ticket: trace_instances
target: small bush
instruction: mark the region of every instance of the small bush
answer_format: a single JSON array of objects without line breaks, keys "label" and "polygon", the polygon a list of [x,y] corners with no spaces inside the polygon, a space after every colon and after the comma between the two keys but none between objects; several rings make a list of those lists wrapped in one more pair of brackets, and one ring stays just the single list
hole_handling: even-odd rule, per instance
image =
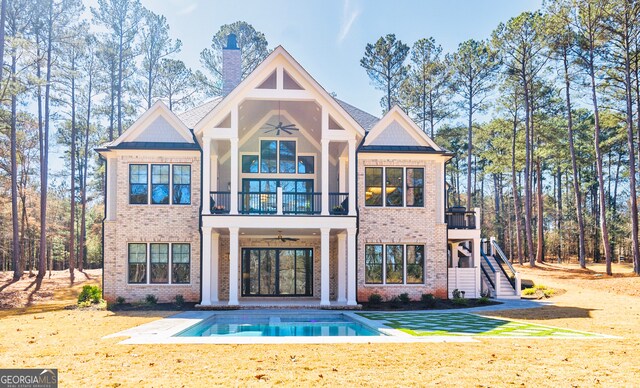
[{"label": "small bush", "polygon": [[400,307],[401,301],[399,297],[397,296],[395,296],[388,300],[390,308],[396,308]]},{"label": "small bush", "polygon": [[403,293],[399,295],[399,299],[401,303],[405,304],[409,304],[411,300],[408,293]]},{"label": "small bush", "polygon": [[481,296],[481,297],[477,299],[477,303],[480,305],[486,305],[490,303],[490,299],[489,298],[485,296]]},{"label": "small bush", "polygon": [[184,305],[185,301],[183,295],[179,294],[177,294],[174,299],[175,299],[175,305],[179,307],[181,307]]},{"label": "small bush", "polygon": [[421,302],[428,308],[432,308],[436,306],[437,301],[434,295],[432,294],[422,294],[421,298]]},{"label": "small bush", "polygon": [[551,289],[545,289],[544,288],[543,293],[546,298],[548,298],[554,295],[555,294],[555,290]]},{"label": "small bush", "polygon": [[101,289],[97,286],[85,285],[82,290],[78,297],[78,304],[96,304],[100,303],[102,294]]},{"label": "small bush", "polygon": [[534,289],[539,290],[543,290],[543,291],[548,289],[549,288],[545,285],[539,284],[540,285],[536,285],[535,284]]},{"label": "small bush", "polygon": [[536,289],[534,288],[524,288],[526,289],[522,290],[522,295],[527,295],[525,296],[534,295],[536,294]]},{"label": "small bush", "polygon": [[117,297],[115,302],[116,302],[117,305],[123,305],[126,301],[124,297],[120,296],[118,297]]},{"label": "small bush", "polygon": [[150,305],[154,305],[157,304],[157,298],[156,296],[152,294],[147,294],[145,300],[146,304]]},{"label": "small bush", "polygon": [[453,304],[459,306],[467,306],[468,302],[468,300],[463,298],[453,298],[452,301]]},{"label": "small bush", "polygon": [[380,294],[374,293],[372,294],[370,294],[368,298],[368,302],[372,304],[380,304],[382,301],[382,297]]}]

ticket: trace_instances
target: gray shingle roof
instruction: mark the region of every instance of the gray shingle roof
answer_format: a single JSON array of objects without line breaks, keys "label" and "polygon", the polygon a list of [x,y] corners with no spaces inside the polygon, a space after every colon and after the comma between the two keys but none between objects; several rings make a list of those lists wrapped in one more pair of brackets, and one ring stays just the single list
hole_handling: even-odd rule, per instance
[{"label": "gray shingle roof", "polygon": [[380,119],[370,114],[339,99],[335,98],[335,101],[352,116],[353,119],[367,132],[372,129],[375,125]]},{"label": "gray shingle roof", "polygon": [[222,97],[215,97],[215,98],[184,112],[178,114],[179,119],[183,121],[186,126],[191,129],[211,111],[222,99]]}]

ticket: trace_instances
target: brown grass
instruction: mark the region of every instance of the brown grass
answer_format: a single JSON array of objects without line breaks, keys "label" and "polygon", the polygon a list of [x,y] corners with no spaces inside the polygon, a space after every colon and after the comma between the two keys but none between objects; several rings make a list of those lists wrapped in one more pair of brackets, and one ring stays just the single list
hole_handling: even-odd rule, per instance
[{"label": "brown grass", "polygon": [[[635,386],[640,372],[640,330],[640,301],[637,292],[640,278],[625,276],[610,277],[596,276],[602,269],[596,265],[590,273],[570,267],[553,268],[546,266],[537,269],[521,268],[524,277],[537,283],[568,290],[565,294],[551,299],[557,305],[531,310],[516,310],[492,315],[575,329],[622,336],[620,339],[580,340],[536,339],[482,339],[476,344],[433,344],[254,345],[117,345],[121,338],[102,340],[102,336],[172,314],[168,312],[137,312],[115,313],[102,311],[59,310],[72,302],[74,298],[56,300],[56,308],[41,309],[35,302],[27,308],[4,311],[0,319],[0,367],[58,367],[62,386],[166,386],[255,385],[262,384],[348,386],[422,386],[426,385],[493,386],[517,385],[530,386]],[[630,271],[628,266],[616,266],[616,272],[623,274]],[[75,294],[81,286],[77,284],[70,288]],[[47,287],[45,279],[40,289]],[[49,307],[55,303],[44,301]]]}]

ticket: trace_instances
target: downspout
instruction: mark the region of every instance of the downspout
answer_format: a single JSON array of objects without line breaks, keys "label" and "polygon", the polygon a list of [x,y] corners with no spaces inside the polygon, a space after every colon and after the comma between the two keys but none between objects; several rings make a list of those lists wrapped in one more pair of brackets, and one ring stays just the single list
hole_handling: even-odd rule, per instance
[{"label": "downspout", "polygon": [[200,236],[200,300],[201,303],[202,299],[202,291],[203,285],[202,280],[203,276],[202,272],[203,266],[203,240],[202,227],[203,223],[202,216],[202,209],[203,197],[202,197],[205,193],[203,189],[203,154],[203,150],[198,142],[195,134],[192,129],[190,129],[194,142],[198,147],[201,156],[200,165],[200,183],[201,193],[198,218],[199,222],[198,227],[198,232]]},{"label": "downspout", "polygon": [[[447,165],[451,162],[451,158],[447,159],[444,164],[443,179],[445,184],[443,185],[444,193],[444,198],[445,200],[443,204],[444,209],[443,210],[443,216],[446,212],[448,201],[448,196],[446,184],[446,179]],[[448,295],[449,285],[449,269],[448,265],[449,265],[448,257],[447,256],[446,269],[446,294],[448,299],[449,293]],[[449,248],[448,243],[448,238],[449,230],[447,224],[445,233],[446,237],[446,246],[447,252]],[[453,250],[451,253],[451,259],[453,263]],[[446,215],[445,217],[445,226],[446,224]]]}]

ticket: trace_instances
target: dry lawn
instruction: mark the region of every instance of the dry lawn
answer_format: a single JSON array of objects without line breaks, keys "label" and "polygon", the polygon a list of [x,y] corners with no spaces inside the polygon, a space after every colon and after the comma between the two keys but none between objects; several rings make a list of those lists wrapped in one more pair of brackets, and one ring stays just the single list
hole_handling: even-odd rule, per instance
[{"label": "dry lawn", "polygon": [[[472,344],[445,344],[279,345],[118,345],[119,339],[102,340],[102,336],[172,314],[168,312],[126,312],[63,310],[62,306],[70,304],[83,283],[72,286],[58,282],[57,287],[49,287],[47,278],[42,282],[41,290],[50,290],[56,301],[32,299],[30,306],[0,311],[0,367],[58,367],[62,386],[230,386],[261,385],[396,386],[452,385],[459,386],[637,386],[640,373],[640,278],[623,275],[631,271],[629,265],[615,265],[616,277],[599,276],[604,267],[594,266],[590,272],[571,267],[544,266],[538,269],[520,268],[524,278],[551,287],[563,288],[567,292],[552,299],[557,305],[539,309],[512,311],[492,315],[562,327],[620,336],[620,339],[577,340],[573,339],[484,339]],[[28,288],[32,280],[27,279],[9,286],[6,281],[0,283],[0,301],[4,301],[8,291]],[[99,277],[91,275],[86,281],[80,273],[78,280],[99,284]],[[26,304],[30,304],[27,291]]]}]

